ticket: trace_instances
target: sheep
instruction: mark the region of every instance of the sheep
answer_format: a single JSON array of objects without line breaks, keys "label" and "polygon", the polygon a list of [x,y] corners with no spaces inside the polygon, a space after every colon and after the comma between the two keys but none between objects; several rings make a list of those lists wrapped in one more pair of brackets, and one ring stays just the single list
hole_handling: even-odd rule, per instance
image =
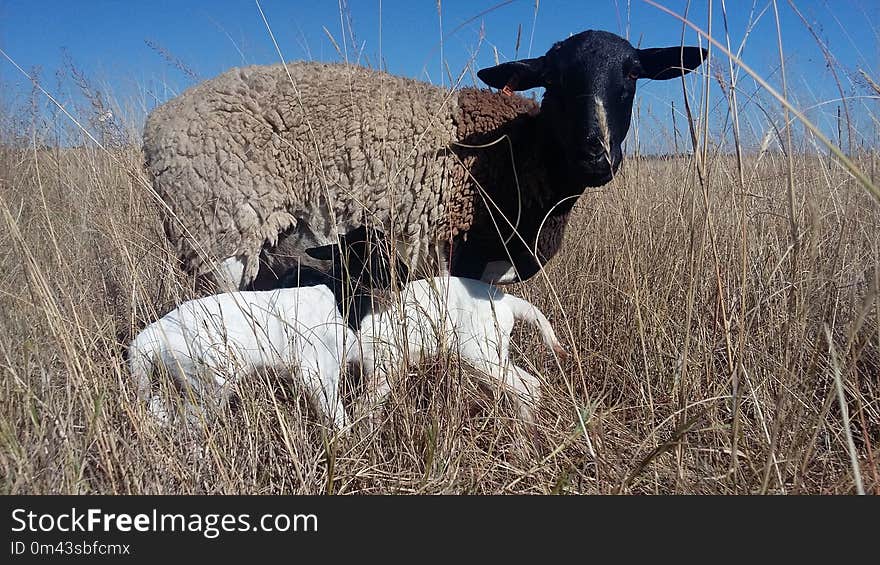
[{"label": "sheep", "polygon": [[[270,291],[243,291],[219,294],[185,302],[141,331],[130,344],[128,350],[129,367],[142,398],[149,396],[151,371],[161,366],[171,374],[180,388],[193,392],[203,404],[222,403],[234,379],[244,370],[263,368],[297,368],[319,414],[341,430],[348,421],[338,391],[340,374],[344,367],[361,363],[354,330],[349,327],[340,309],[345,297],[356,294],[348,289],[351,280],[367,288],[382,288],[388,284],[385,271],[370,270],[371,262],[367,259],[369,240],[383,238],[383,234],[370,235],[363,228],[338,236],[346,251],[345,272],[333,277],[313,278],[314,286],[278,289]],[[168,420],[167,411],[156,396],[149,399],[151,412],[161,420]]]},{"label": "sheep", "polygon": [[[361,354],[361,366],[366,382],[367,405],[372,407],[380,405],[390,391],[389,377],[401,366],[417,364],[446,350],[454,351],[459,359],[492,379],[499,388],[513,392],[513,399],[521,417],[528,424],[534,424],[533,410],[540,397],[540,384],[535,376],[510,362],[509,355],[511,331],[516,320],[527,321],[537,326],[545,345],[562,358],[567,356],[550,323],[540,309],[523,299],[503,292],[492,285],[472,279],[445,276],[409,281],[389,304],[379,307],[369,302],[356,303]],[[311,257],[332,262],[337,267],[342,261],[334,244],[306,250]],[[377,253],[371,259],[376,266],[387,260],[390,255],[380,246],[375,246]]]},{"label": "sheep", "polygon": [[512,398],[522,419],[529,424],[534,424],[533,412],[540,398],[540,383],[536,377],[510,361],[509,354],[511,332],[516,319],[531,323],[537,327],[545,345],[563,359],[566,355],[549,321],[537,307],[518,297],[505,293],[488,283],[460,277],[437,277],[411,281],[400,291],[400,304],[362,319],[359,337],[363,349],[361,362],[366,379],[366,388],[370,402],[381,403],[390,391],[389,378],[401,364],[415,364],[445,351],[453,351],[460,360],[493,380],[500,389],[513,392]]},{"label": "sheep", "polygon": [[[572,206],[587,187],[608,184],[622,163],[621,144],[629,129],[637,79],[667,80],[692,71],[707,58],[707,50],[694,47],[637,49],[619,35],[589,29],[554,44],[545,55],[482,68],[476,76],[500,92],[471,88],[452,90],[353,65],[304,62],[236,68],[195,86],[151,112],[144,129],[144,158],[155,189],[165,203],[164,229],[185,270],[228,289],[274,288],[281,273],[302,264],[326,271],[328,265],[305,255],[305,249],[329,244],[337,233],[370,224],[391,234],[402,259],[421,276],[448,274],[503,284],[529,279],[558,252]],[[544,87],[540,105],[513,92]]]},{"label": "sheep", "polygon": [[[185,302],[141,331],[130,344],[128,350],[130,371],[136,382],[140,397],[147,398],[150,388],[150,374],[155,368],[164,367],[182,390],[193,393],[205,405],[221,405],[238,375],[254,369],[267,368],[297,369],[319,415],[338,428],[346,426],[346,416],[338,391],[340,372],[344,366],[358,361],[356,338],[338,312],[333,294],[325,285],[300,288],[224,293]],[[154,397],[150,402],[152,412],[164,420],[165,413]]]}]

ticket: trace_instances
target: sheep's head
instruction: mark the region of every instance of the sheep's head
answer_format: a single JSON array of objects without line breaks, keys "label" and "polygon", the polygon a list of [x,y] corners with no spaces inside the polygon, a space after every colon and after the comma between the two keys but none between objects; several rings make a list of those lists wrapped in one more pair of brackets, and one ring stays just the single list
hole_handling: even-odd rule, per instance
[{"label": "sheep's head", "polygon": [[589,30],[575,35],[555,44],[544,56],[505,63],[480,70],[477,75],[488,85],[508,91],[541,87],[546,88],[541,105],[541,125],[554,147],[564,158],[570,187],[581,190],[588,186],[600,186],[610,181],[622,161],[621,145],[630,127],[632,107],[637,80],[641,78],[664,80],[682,76],[699,66],[707,57],[707,51],[694,47],[674,47],[650,49],[636,49],[626,40],[609,32]]}]

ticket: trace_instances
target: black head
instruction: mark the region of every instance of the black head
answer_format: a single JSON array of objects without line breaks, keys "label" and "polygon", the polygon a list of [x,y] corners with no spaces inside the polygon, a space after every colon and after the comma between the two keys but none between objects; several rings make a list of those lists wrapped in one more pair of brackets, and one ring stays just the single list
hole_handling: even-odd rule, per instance
[{"label": "black head", "polygon": [[575,187],[600,186],[610,181],[622,161],[621,145],[629,129],[637,79],[664,80],[682,76],[699,66],[707,57],[707,51],[696,47],[674,47],[651,49],[636,49],[627,40],[609,32],[589,30],[556,43],[544,56],[505,63],[480,70],[477,75],[488,85],[498,89],[521,90],[542,87],[546,88],[541,105],[541,124],[556,150],[563,155],[568,178]]},{"label": "black head", "polygon": [[402,281],[408,277],[408,269],[405,263],[395,256],[395,269],[392,273],[390,258],[393,253],[383,232],[362,226],[338,236],[338,244],[332,244],[306,249],[306,254],[315,259],[330,261],[332,266],[331,276],[335,279],[343,278],[363,289],[389,289],[395,280]]},{"label": "black head", "polygon": [[279,277],[273,288],[289,288],[325,285],[331,288],[333,283],[331,276],[327,273],[309,265],[297,264],[297,266],[291,268]]},{"label": "black head", "polygon": [[[315,259],[332,262],[327,282],[318,283],[328,285],[334,293],[340,313],[347,317],[349,326],[357,331],[360,327],[360,321],[374,308],[373,291],[388,289],[408,279],[409,271],[405,263],[397,257],[389,246],[389,242],[381,231],[362,226],[338,236],[338,244],[332,244],[306,249],[306,254]],[[393,254],[395,258],[393,271],[390,258]]]}]

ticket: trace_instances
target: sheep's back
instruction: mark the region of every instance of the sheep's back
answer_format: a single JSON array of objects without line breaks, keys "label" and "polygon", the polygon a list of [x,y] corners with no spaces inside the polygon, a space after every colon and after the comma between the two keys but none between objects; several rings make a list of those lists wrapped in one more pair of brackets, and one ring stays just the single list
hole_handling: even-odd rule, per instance
[{"label": "sheep's back", "polygon": [[[273,244],[279,232],[304,219],[314,232],[328,237],[366,222],[383,226],[403,243],[448,239],[466,226],[468,209],[451,223],[444,209],[455,196],[449,186],[461,186],[462,171],[447,148],[455,136],[456,94],[424,83],[354,66],[311,63],[293,63],[286,65],[256,66],[234,69],[190,89],[154,111],[147,121],[144,138],[145,157],[157,191],[171,209],[166,219],[166,232],[190,271],[204,274],[208,269],[200,249],[219,258],[235,255],[254,256],[265,242]],[[404,248],[411,261],[424,249]]]}]

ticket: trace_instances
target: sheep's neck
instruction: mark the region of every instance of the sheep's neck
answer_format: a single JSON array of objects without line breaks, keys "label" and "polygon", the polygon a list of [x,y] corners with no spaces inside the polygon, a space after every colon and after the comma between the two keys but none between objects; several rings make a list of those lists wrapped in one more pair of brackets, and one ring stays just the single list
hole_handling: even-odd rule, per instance
[{"label": "sheep's neck", "polygon": [[481,188],[508,217],[516,216],[520,208],[528,209],[530,213],[542,216],[553,209],[553,214],[558,215],[569,210],[575,199],[567,199],[564,204],[554,208],[566,196],[582,193],[584,186],[572,186],[564,173],[566,169],[562,150],[543,125],[539,108],[535,101],[516,96],[508,96],[483,90],[464,89],[459,96],[459,114],[456,121],[460,143],[454,150],[468,171],[476,214],[486,213],[485,206],[479,195]]},{"label": "sheep's neck", "polygon": [[569,212],[576,199],[566,197],[581,194],[584,186],[572,186],[565,173],[564,153],[554,140],[545,126],[536,102],[520,97],[467,89],[459,95],[460,116],[457,124],[461,143],[453,148],[468,174],[470,184],[467,188],[473,203],[473,221],[465,236],[456,239],[453,252],[458,255],[453,266],[455,275],[479,277],[484,264],[489,261],[513,259],[516,269],[527,279],[537,268],[532,251],[537,248],[540,262],[544,263],[558,251]]}]

